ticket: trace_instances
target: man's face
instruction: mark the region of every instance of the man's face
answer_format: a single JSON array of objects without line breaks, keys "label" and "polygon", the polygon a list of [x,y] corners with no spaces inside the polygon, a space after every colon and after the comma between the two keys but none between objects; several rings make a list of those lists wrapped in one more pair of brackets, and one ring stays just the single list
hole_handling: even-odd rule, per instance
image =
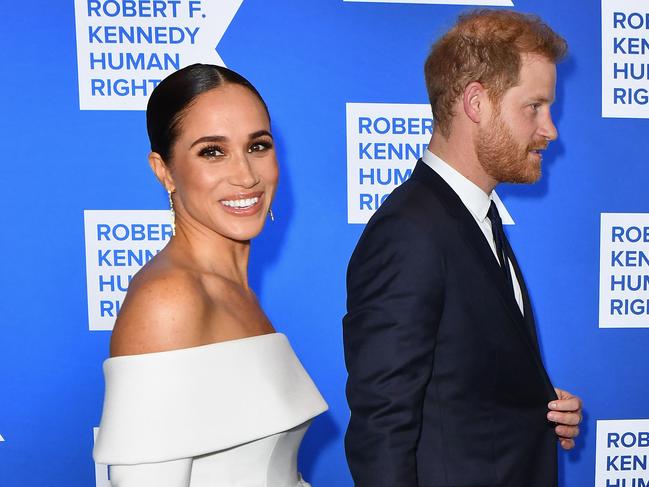
[{"label": "man's face", "polygon": [[551,117],[550,107],[555,97],[556,65],[544,57],[536,54],[523,54],[519,84],[507,90],[499,101],[490,105],[491,114],[485,123],[481,125],[477,143],[477,157],[487,174],[499,182],[528,183],[536,182],[541,176],[542,151],[558,134]]}]

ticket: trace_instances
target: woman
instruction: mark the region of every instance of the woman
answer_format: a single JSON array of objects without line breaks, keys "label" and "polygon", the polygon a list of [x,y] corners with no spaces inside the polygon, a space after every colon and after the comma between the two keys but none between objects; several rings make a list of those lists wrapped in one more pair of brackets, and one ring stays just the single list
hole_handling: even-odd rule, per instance
[{"label": "woman", "polygon": [[105,363],[106,393],[101,424],[94,451],[96,462],[109,464],[111,482],[114,487],[247,486],[290,487],[305,485],[296,469],[297,449],[310,420],[328,408],[294,354],[284,335],[275,332],[248,285],[247,270],[251,239],[260,233],[270,209],[278,178],[278,168],[267,108],[256,89],[243,77],[226,68],[208,65],[192,65],[169,76],[154,90],[147,106],[147,127],[152,151],[148,158],[153,171],[168,192],[176,229],[170,243],[133,278],[111,338],[111,357]]}]

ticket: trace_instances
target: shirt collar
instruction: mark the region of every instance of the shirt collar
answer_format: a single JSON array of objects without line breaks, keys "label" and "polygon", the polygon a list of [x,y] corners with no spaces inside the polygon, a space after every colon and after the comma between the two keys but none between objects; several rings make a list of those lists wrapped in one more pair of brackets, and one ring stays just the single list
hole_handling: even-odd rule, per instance
[{"label": "shirt collar", "polygon": [[476,219],[483,223],[487,215],[492,200],[492,196],[487,194],[479,187],[439,157],[426,148],[422,156],[423,162],[436,172],[453,190],[460,198],[463,203]]}]

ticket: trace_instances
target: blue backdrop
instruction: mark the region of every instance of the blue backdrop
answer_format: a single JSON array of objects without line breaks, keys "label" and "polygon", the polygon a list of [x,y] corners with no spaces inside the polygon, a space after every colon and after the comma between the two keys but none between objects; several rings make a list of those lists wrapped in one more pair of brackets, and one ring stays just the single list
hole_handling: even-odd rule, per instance
[{"label": "blue backdrop", "polygon": [[[103,394],[102,362],[108,354],[109,331],[89,331],[83,210],[166,209],[166,195],[149,170],[143,110],[80,110],[74,1],[24,0],[20,3],[1,0],[0,11],[1,183],[0,238],[0,436],[0,483],[1,487],[95,486],[92,429],[99,423]],[[252,283],[276,328],[286,334],[331,407],[310,429],[301,452],[301,471],[316,486],[351,486],[341,443],[349,414],[344,395],[345,374],[340,323],[345,310],[345,265],[364,226],[348,223],[346,103],[426,104],[422,65],[431,42],[453,24],[462,6],[347,2],[339,1],[244,0],[217,48],[225,64],[247,76],[264,96],[270,108],[281,167],[281,181],[274,206],[275,220],[253,244],[250,268]],[[503,186],[498,191],[516,224],[507,228],[534,302],[545,361],[555,384],[580,395],[585,401],[585,422],[575,451],[560,455],[562,486],[595,486],[596,420],[649,418],[646,379],[649,367],[645,359],[649,338],[644,328],[601,328],[598,314],[600,278],[600,213],[647,213],[646,120],[639,118],[602,118],[602,22],[600,1],[514,0],[514,9],[539,14],[569,41],[571,55],[558,69],[557,101],[553,110],[560,136],[544,159],[544,177],[535,186]]]}]

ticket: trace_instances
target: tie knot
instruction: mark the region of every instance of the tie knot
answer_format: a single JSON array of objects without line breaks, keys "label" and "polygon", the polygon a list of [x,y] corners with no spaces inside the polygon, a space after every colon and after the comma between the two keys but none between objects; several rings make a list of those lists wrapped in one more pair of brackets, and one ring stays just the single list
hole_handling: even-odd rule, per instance
[{"label": "tie knot", "polygon": [[492,199],[487,215],[488,217],[493,224],[497,224],[501,225],[501,219],[498,210],[494,201]]}]

